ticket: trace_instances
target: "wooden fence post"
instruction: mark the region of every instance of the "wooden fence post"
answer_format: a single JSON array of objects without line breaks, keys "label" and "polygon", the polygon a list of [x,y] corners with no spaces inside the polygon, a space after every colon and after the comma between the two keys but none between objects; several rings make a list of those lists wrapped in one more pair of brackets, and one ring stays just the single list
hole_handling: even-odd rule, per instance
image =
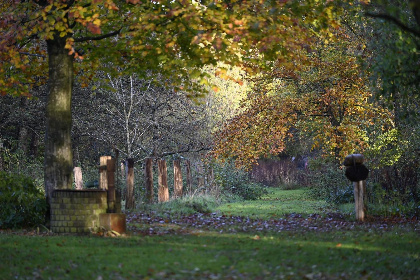
[{"label": "wooden fence post", "polygon": [[203,187],[205,184],[205,176],[204,165],[202,161],[198,161],[196,168],[197,166],[198,180],[198,187]]},{"label": "wooden fence post", "polygon": [[354,189],[355,207],[355,211],[356,219],[359,221],[364,221],[365,216],[364,193],[364,188],[363,186],[365,181],[356,181],[358,182],[353,182]]},{"label": "wooden fence post", "polygon": [[191,168],[191,164],[189,160],[187,160],[185,164],[186,164],[186,186],[187,192],[192,193],[192,179]]},{"label": "wooden fence post", "polygon": [[145,163],[145,174],[146,194],[146,201],[149,203],[153,203],[153,198],[154,194],[153,189],[153,159],[151,158],[146,158]]},{"label": "wooden fence post", "polygon": [[82,172],[81,167],[74,167],[73,171],[74,175],[75,187],[76,190],[82,190],[83,188],[83,183]]},{"label": "wooden fence post", "polygon": [[114,159],[108,159],[107,162],[107,171],[108,193],[107,197],[108,201],[108,213],[116,213],[115,204],[116,200],[115,189],[115,164],[116,160]]},{"label": "wooden fence post", "polygon": [[181,167],[180,160],[174,160],[173,164],[174,172],[174,197],[178,198],[182,197],[183,193],[183,183]]},{"label": "wooden fence post", "polygon": [[131,159],[127,159],[126,163],[127,167],[127,177],[126,198],[126,202],[125,209],[134,209],[135,207],[134,188],[134,159],[129,158]]},{"label": "wooden fence post", "polygon": [[346,156],[343,163],[346,167],[346,171],[345,174],[348,179],[353,182],[354,191],[355,207],[355,213],[357,221],[364,221],[366,208],[365,206],[366,202],[365,197],[365,186],[369,171],[363,164],[364,160],[363,155],[359,154],[354,154]]},{"label": "wooden fence post", "polygon": [[111,159],[111,156],[101,156],[100,159],[100,165],[99,169],[100,175],[100,180],[99,185],[100,189],[105,190],[109,189],[108,188],[107,175],[107,160]]},{"label": "wooden fence post", "polygon": [[163,158],[162,160],[158,160],[158,202],[165,202],[169,200],[169,192],[167,180],[167,169],[166,162]]}]

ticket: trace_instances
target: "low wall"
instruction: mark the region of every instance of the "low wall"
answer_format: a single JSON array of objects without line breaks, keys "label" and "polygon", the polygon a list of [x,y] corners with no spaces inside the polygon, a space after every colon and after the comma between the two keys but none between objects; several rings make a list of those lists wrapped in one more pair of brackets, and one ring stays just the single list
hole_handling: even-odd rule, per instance
[{"label": "low wall", "polygon": [[51,231],[58,233],[89,233],[91,228],[99,227],[99,215],[107,212],[107,192],[104,190],[54,190],[50,202],[51,210]]}]

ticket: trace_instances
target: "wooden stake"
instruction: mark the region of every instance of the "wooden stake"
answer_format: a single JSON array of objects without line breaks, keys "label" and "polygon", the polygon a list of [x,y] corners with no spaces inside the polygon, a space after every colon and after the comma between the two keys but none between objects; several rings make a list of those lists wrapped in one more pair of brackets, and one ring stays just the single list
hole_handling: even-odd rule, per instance
[{"label": "wooden stake", "polygon": [[165,202],[169,200],[169,192],[167,180],[167,168],[166,161],[164,160],[158,160],[158,202]]},{"label": "wooden stake", "polygon": [[187,160],[186,163],[186,184],[187,192],[191,193],[192,191],[192,179],[191,168],[191,164],[189,160]]},{"label": "wooden stake", "polygon": [[147,158],[145,161],[145,174],[146,194],[146,199],[148,203],[153,203],[153,198],[154,194],[153,189],[153,159],[151,158]]},{"label": "wooden stake", "polygon": [[108,188],[107,175],[107,160],[111,159],[111,156],[101,156],[100,159],[100,165],[99,169],[100,175],[100,181],[99,185],[100,189],[105,190],[109,189]]},{"label": "wooden stake", "polygon": [[182,197],[183,191],[183,181],[182,176],[181,165],[179,160],[174,160],[173,164],[174,170],[174,196],[178,198]]},{"label": "wooden stake", "polygon": [[75,187],[76,190],[82,190],[83,188],[83,183],[82,172],[81,167],[74,167],[73,172],[74,173]]},{"label": "wooden stake", "polygon": [[107,170],[108,194],[107,196],[108,200],[108,213],[116,213],[115,204],[116,197],[115,194],[115,163],[116,163],[115,159],[108,159],[107,162]]},{"label": "wooden stake", "polygon": [[134,188],[134,159],[127,159],[127,179],[126,198],[126,202],[125,209],[134,209],[135,207]]},{"label": "wooden stake", "polygon": [[355,207],[356,219],[359,221],[364,221],[365,215],[364,196],[364,181],[360,181],[356,182],[353,182],[354,189]]}]

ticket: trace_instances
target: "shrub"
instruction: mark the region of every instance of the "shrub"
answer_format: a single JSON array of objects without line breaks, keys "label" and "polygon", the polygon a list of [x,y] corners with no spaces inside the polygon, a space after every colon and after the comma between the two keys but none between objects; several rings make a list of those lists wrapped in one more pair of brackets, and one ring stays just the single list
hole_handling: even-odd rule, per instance
[{"label": "shrub", "polygon": [[346,178],[344,174],[344,170],[341,170],[337,165],[325,163],[316,168],[311,170],[308,176],[311,182],[309,192],[312,197],[316,199],[324,199],[328,202],[333,203],[343,203],[338,201],[342,199],[347,199],[349,196],[350,189],[349,185],[351,185],[350,181]]},{"label": "shrub", "polygon": [[233,163],[224,163],[226,164],[219,165],[215,167],[215,183],[221,187],[223,191],[228,193],[227,195],[231,194],[239,196],[246,200],[254,200],[259,199],[262,195],[267,194],[266,188],[260,184],[252,182],[249,178],[247,173],[243,170],[236,168]]},{"label": "shrub", "polygon": [[40,188],[38,188],[30,178],[17,174],[9,174],[5,172],[0,172],[0,203],[1,207],[0,212],[0,228],[11,228],[26,227],[41,224],[44,222],[47,208],[46,198]]}]

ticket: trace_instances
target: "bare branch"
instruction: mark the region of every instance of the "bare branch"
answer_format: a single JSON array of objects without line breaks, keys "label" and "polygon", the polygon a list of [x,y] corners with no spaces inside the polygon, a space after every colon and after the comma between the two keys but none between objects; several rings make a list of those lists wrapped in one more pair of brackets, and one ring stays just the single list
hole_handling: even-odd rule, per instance
[{"label": "bare branch", "polygon": [[390,15],[386,14],[379,14],[368,12],[364,15],[374,18],[379,18],[393,23],[399,27],[403,30],[412,34],[418,37],[420,37],[420,31],[419,31],[408,26],[403,23],[398,19]]},{"label": "bare branch", "polygon": [[76,38],[75,37],[74,42],[81,42],[92,41],[96,41],[111,37],[118,35],[121,32],[122,28],[119,29],[113,32],[99,36],[95,36]]},{"label": "bare branch", "polygon": [[44,58],[46,58],[46,57],[45,55],[35,54],[30,53],[26,52],[19,52],[19,54],[23,55],[32,56]]}]

